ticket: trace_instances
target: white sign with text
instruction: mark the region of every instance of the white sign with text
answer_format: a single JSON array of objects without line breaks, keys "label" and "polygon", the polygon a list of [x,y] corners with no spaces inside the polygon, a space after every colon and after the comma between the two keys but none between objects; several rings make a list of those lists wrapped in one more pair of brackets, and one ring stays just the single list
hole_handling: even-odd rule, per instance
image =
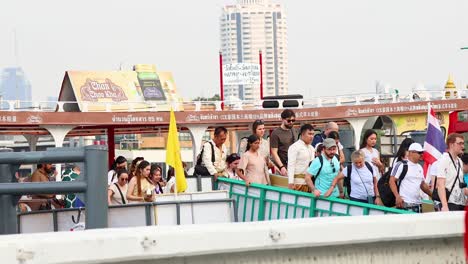
[{"label": "white sign with text", "polygon": [[260,65],[251,63],[236,63],[234,64],[227,64],[223,65],[223,81],[224,85],[238,85],[249,84],[260,85]]}]

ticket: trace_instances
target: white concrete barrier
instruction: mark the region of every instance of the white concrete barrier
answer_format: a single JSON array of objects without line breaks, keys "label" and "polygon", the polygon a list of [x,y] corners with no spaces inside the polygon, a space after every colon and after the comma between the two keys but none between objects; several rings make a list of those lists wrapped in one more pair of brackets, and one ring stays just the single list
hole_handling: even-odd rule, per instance
[{"label": "white concrete barrier", "polygon": [[[152,225],[202,224],[225,223],[235,222],[235,211],[233,207],[233,203],[226,191],[211,191],[209,192],[186,193],[180,194],[176,197],[172,194],[157,195],[155,203],[149,204],[133,204],[126,206],[110,207],[108,211],[108,226],[112,228],[119,227],[134,227]],[[78,209],[66,209],[53,212],[47,211],[41,211],[25,213],[19,215],[19,233],[32,233],[60,231],[69,231],[76,226],[72,217],[78,219]],[[82,210],[80,219],[80,223],[84,225],[86,210]]]},{"label": "white concrete barrier", "polygon": [[65,232],[0,236],[0,255],[3,263],[237,263],[404,263],[464,263],[462,236],[464,232],[464,214],[459,212],[405,215],[392,215],[314,218],[226,224],[145,227],[92,230],[77,232]]}]

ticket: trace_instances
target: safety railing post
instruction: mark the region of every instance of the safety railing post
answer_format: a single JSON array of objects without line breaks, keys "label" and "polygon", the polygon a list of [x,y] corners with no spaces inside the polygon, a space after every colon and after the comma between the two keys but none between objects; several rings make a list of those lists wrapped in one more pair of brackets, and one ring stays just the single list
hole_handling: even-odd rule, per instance
[{"label": "safety railing post", "polygon": [[265,219],[266,195],[266,191],[265,189],[261,189],[260,192],[259,203],[258,220],[259,221],[264,221]]},{"label": "safety railing post", "polygon": [[[16,203],[13,195],[4,194],[0,194],[0,234],[13,234],[17,233],[17,228]],[[0,183],[9,183],[13,182],[13,177],[11,167],[13,166],[9,164],[0,164]]]},{"label": "safety railing post", "polygon": [[108,224],[108,215],[107,192],[107,172],[106,168],[108,163],[107,148],[106,146],[96,145],[85,147],[85,174],[87,185],[86,196],[86,229],[106,228]]}]

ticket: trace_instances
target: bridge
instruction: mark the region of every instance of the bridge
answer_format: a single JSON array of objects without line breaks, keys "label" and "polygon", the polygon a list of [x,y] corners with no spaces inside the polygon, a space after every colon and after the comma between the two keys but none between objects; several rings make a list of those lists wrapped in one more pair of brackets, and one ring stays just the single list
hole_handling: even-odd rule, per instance
[{"label": "bridge", "polygon": [[[123,103],[86,102],[81,112],[67,112],[66,109],[76,109],[77,102],[62,101],[53,103],[49,102],[27,102],[1,101],[0,106],[0,134],[9,135],[26,135],[33,150],[38,136],[51,134],[54,138],[56,147],[62,147],[65,137],[89,135],[108,135],[108,145],[114,146],[114,134],[137,134],[163,132],[167,130],[169,122],[169,113],[158,108],[158,103],[152,102],[146,102],[147,107],[143,109],[133,109],[132,104],[141,105],[141,102],[125,102],[127,112],[110,112]],[[378,116],[385,116],[390,117],[423,114],[427,112],[428,102],[438,112],[465,111],[468,107],[468,90],[459,90],[456,95],[447,98],[444,91],[419,91],[417,96],[413,93],[406,95],[386,95],[368,94],[348,95],[297,100],[298,107],[294,109],[297,121],[310,123],[319,127],[331,120],[350,126],[355,135],[361,135],[364,126],[369,119]],[[263,108],[262,105],[269,100],[253,101],[176,102],[172,104],[174,109],[184,109],[175,113],[178,124],[181,129],[189,132],[192,138],[193,146],[193,158],[197,153],[205,132],[218,125],[224,125],[231,131],[247,129],[254,119],[264,119],[267,129],[277,126],[286,100],[279,100],[277,108]],[[103,106],[104,112],[87,112],[87,108],[93,108],[97,105]],[[109,148],[109,160],[114,159],[114,148]],[[356,139],[353,144],[357,147],[358,143]]]}]

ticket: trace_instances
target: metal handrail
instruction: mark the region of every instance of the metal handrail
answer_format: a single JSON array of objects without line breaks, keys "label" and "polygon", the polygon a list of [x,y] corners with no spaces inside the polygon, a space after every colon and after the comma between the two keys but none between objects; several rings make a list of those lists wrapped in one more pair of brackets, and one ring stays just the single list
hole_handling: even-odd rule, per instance
[{"label": "metal handrail", "polygon": [[426,101],[468,98],[468,89],[459,89],[455,91],[458,95],[452,94],[447,99],[445,90],[416,90],[406,94],[387,93],[385,94],[367,93],[353,94],[347,94],[336,96],[326,96],[302,99],[282,99],[276,100],[272,99],[256,100],[235,100],[213,101],[168,101],[170,102],[140,101],[110,102],[88,102],[66,101],[29,101],[7,100],[0,100],[0,110],[5,111],[60,112],[64,112],[64,106],[71,104],[83,104],[82,112],[87,112],[89,107],[97,106],[104,107],[103,112],[110,112],[113,107],[124,106],[124,110],[156,112],[159,111],[167,111],[168,106],[172,106],[176,112],[179,107],[188,108],[193,108],[193,111],[210,111],[214,110],[221,111],[221,106],[223,102],[225,110],[261,109],[263,102],[276,101],[280,102],[279,108],[283,108],[284,101],[293,100],[297,100],[300,106],[303,104],[308,107],[318,107],[348,105],[356,105],[384,103],[398,103],[403,102]]},{"label": "metal handrail", "polygon": [[[253,221],[258,221],[269,220],[266,214],[267,209],[265,204],[273,202],[265,196],[268,191],[277,193],[281,196],[288,195],[295,197],[296,202],[303,197],[311,200],[310,206],[308,208],[310,212],[309,217],[314,217],[317,210],[318,212],[317,204],[320,200],[332,204],[340,204],[348,207],[358,207],[363,209],[363,214],[366,215],[371,211],[379,211],[385,214],[410,214],[414,212],[404,210],[369,204],[352,201],[333,197],[316,197],[310,193],[303,192],[292,190],[286,188],[266,185],[253,183],[247,188],[244,194],[233,193],[233,186],[245,186],[245,181],[219,177],[215,187],[218,190],[218,183],[224,183],[230,185],[230,197],[237,196],[244,196],[244,204],[246,202],[246,197],[248,197],[248,189],[253,188],[259,191],[259,197],[251,197],[257,199],[259,204],[257,215],[259,219],[253,219]],[[288,207],[294,207],[290,210],[295,210],[295,206],[299,209],[306,209],[302,206],[291,204],[287,204],[281,201],[275,201],[278,205],[284,205]],[[347,215],[340,213],[336,213],[330,212],[335,215]],[[245,211],[242,220],[247,221],[245,220]],[[245,204],[244,205],[244,212],[246,207]]]},{"label": "metal handrail", "polygon": [[[60,148],[39,152],[26,152],[0,153],[0,234],[13,234],[18,232],[17,211],[16,205],[19,199],[13,195],[39,194],[76,193],[85,192],[85,201],[90,201],[87,205],[88,213],[86,216],[87,228],[91,229],[96,228],[103,228],[107,227],[108,221],[107,206],[107,193],[102,191],[106,189],[107,185],[107,179],[102,175],[106,175],[107,171],[103,164],[107,164],[107,146],[94,145],[83,148]],[[14,175],[20,164],[56,163],[69,162],[80,162],[84,161],[84,181],[78,182],[55,182],[33,183],[17,183]]]}]

